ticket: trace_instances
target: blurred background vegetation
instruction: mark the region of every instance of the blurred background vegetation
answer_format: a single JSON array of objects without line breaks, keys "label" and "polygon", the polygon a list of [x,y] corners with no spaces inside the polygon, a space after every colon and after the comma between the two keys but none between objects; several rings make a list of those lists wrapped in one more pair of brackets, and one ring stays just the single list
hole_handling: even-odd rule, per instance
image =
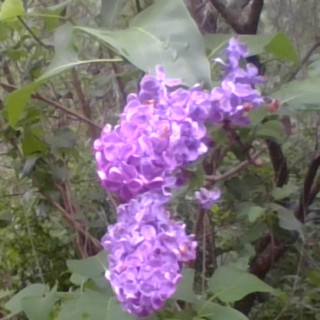
[{"label": "blurred background vegetation", "polygon": [[[101,249],[99,241],[109,224],[114,222],[114,199],[101,188],[97,178],[91,144],[105,123],[115,124],[125,104],[126,95],[137,90],[143,71],[109,42],[73,27],[105,28],[109,30],[126,29],[131,19],[157,1],[147,0],[100,0],[36,0],[22,1],[3,1],[0,17],[0,277],[0,318],[5,316],[4,304],[11,295],[33,283],[45,284],[62,292],[74,287],[79,281],[71,280],[65,260],[86,258],[96,255]],[[186,222],[190,232],[195,232],[199,242],[199,257],[195,263],[196,274],[195,289],[199,295],[204,289],[205,281],[217,267],[230,263],[249,271],[263,239],[275,247],[286,246],[280,258],[276,256],[266,274],[261,275],[271,286],[279,290],[278,295],[256,294],[247,314],[251,320],[320,319],[320,211],[319,200],[316,191],[312,201],[304,201],[303,218],[294,215],[301,205],[301,195],[306,194],[306,175],[313,167],[311,183],[315,192],[320,180],[316,173],[319,165],[320,51],[320,4],[318,0],[266,0],[262,9],[256,37],[244,39],[254,56],[259,55],[259,66],[268,80],[261,88],[263,94],[280,99],[280,109],[271,114],[265,108],[251,115],[253,123],[251,127],[234,132],[241,143],[230,145],[230,136],[220,128],[211,131],[217,147],[208,157],[210,164],[220,161],[220,166],[209,173],[222,175],[246,160],[246,146],[259,150],[271,143],[277,144],[286,163],[286,175],[281,183],[278,175],[285,165],[279,157],[275,159],[282,168],[277,170],[271,155],[261,154],[254,165],[249,166],[218,182],[224,197],[199,223],[196,207],[189,195],[178,195],[177,216]],[[186,5],[204,36],[208,58],[216,57],[234,30],[215,5],[215,1],[201,0],[186,0]],[[227,10],[246,16],[251,1],[224,1]],[[201,187],[204,171],[196,167],[193,172],[192,188]],[[210,73],[218,81],[218,69],[213,65]],[[53,320],[59,312],[58,306],[50,315]],[[138,44],[131,42],[127,47],[133,49]],[[236,309],[243,310],[240,304],[235,304]],[[13,8],[4,7],[10,2]],[[19,315],[17,319],[24,319],[24,315]]]}]

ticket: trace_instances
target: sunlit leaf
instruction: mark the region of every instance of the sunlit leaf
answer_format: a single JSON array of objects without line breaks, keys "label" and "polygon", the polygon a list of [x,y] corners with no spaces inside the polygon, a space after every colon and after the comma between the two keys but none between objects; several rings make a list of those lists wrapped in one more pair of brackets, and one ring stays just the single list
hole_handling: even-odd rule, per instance
[{"label": "sunlit leaf", "polygon": [[46,9],[44,12],[43,17],[46,28],[50,31],[52,31],[58,27],[59,25],[60,20],[61,16],[71,2],[71,0],[66,0],[56,5],[48,7]]},{"label": "sunlit leaf", "polygon": [[155,65],[162,65],[167,75],[172,78],[181,78],[186,85],[192,85],[196,83],[203,82],[210,87],[210,82],[211,84],[209,63],[206,57],[203,43],[201,35],[194,21],[191,17],[182,0],[163,0],[158,1],[136,16],[131,21],[128,29],[117,31],[79,27],[75,27],[76,29],[86,33],[100,40],[110,46],[136,66],[141,69],[147,72],[154,72]]},{"label": "sunlit leaf", "polygon": [[9,21],[17,17],[18,16],[23,16],[25,13],[23,3],[21,0],[5,0],[2,4],[0,10],[0,20],[7,21]]},{"label": "sunlit leaf", "polygon": [[5,100],[6,109],[8,114],[8,120],[9,124],[13,127],[15,127],[23,112],[26,105],[30,98],[32,93],[35,91],[38,86],[38,84],[34,83],[31,84],[14,91],[10,94],[9,94]]}]

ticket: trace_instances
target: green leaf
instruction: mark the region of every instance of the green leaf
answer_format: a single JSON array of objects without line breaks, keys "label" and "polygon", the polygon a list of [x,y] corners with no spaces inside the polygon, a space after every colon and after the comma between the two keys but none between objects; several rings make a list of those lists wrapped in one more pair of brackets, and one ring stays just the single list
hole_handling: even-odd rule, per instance
[{"label": "green leaf", "polygon": [[319,89],[320,77],[313,78],[308,78],[304,80],[300,80],[292,81],[287,84],[283,85],[278,91],[272,93],[272,97],[277,98],[282,104],[286,103],[292,108],[299,110],[319,110],[320,106],[320,91]]},{"label": "green leaf", "polygon": [[96,255],[85,259],[79,260],[67,260],[67,265],[69,270],[82,276],[92,280],[100,287],[104,287],[108,285],[108,283],[104,277],[105,270],[107,269],[107,264],[106,251],[103,250]]},{"label": "green leaf", "polygon": [[18,16],[23,16],[25,13],[23,3],[21,0],[5,0],[2,5],[0,9],[0,20],[6,21],[10,21],[17,17]]},{"label": "green leaf", "polygon": [[299,187],[295,185],[292,185],[288,184],[281,187],[282,188],[277,187],[273,189],[272,194],[273,197],[276,201],[285,199],[285,198],[289,197],[294,194],[299,190]]},{"label": "green leaf", "polygon": [[99,292],[93,291],[87,291],[74,297],[74,299],[68,301],[62,304],[60,312],[55,320],[78,320],[82,319],[91,320],[114,320],[112,319],[131,320],[136,319],[136,318],[125,312],[119,304],[113,297],[109,297]]},{"label": "green leaf", "polygon": [[194,304],[194,305],[199,317],[201,318],[205,318],[211,320],[248,320],[248,319],[245,315],[238,311],[230,307],[222,306],[218,304],[208,301],[200,301]]},{"label": "green leaf", "polygon": [[43,17],[46,28],[50,31],[52,31],[58,27],[59,26],[60,18],[62,14],[65,10],[71,1],[72,0],[67,0],[53,6],[47,7],[44,13]]},{"label": "green leaf", "polygon": [[19,292],[14,296],[5,304],[5,308],[9,310],[14,313],[18,313],[22,311],[23,309],[21,302],[23,298],[30,297],[40,297],[44,294],[46,290],[46,286],[43,284],[31,284]]},{"label": "green leaf", "polygon": [[75,28],[96,38],[110,46],[136,66],[146,72],[153,72],[156,65],[163,66],[167,76],[173,78],[181,78],[184,84],[189,85],[204,82],[209,88],[211,83],[210,76],[210,68],[209,63],[206,57],[203,43],[201,35],[194,21],[190,15],[182,0],[163,0],[158,1],[136,16],[131,21],[128,29],[116,31],[79,27]]},{"label": "green leaf", "polygon": [[43,152],[47,150],[47,146],[40,140],[40,138],[36,132],[28,131],[24,132],[24,136],[22,140],[21,139],[22,148],[24,155],[28,156],[33,154],[35,153],[39,153]]},{"label": "green leaf", "polygon": [[78,318],[77,305],[79,298],[80,294],[76,293],[68,293],[67,297],[66,295],[66,300],[62,301],[61,303],[59,312],[55,319],[56,320],[76,320],[80,318]]},{"label": "green leaf", "polygon": [[213,294],[222,301],[228,303],[234,302],[240,300],[247,295],[254,292],[264,292],[275,293],[274,289],[250,273],[228,266],[223,266],[218,268],[208,282],[209,288]]},{"label": "green leaf", "polygon": [[197,166],[196,170],[192,172],[192,178],[189,184],[188,183],[188,188],[192,190],[198,189],[203,186],[204,181],[205,177],[205,173],[201,163],[201,166]]},{"label": "green leaf", "polygon": [[42,82],[46,81],[52,77],[57,75],[64,71],[68,70],[78,65],[95,62],[112,62],[123,61],[120,59],[104,59],[82,60],[84,61],[79,60],[73,44],[73,36],[72,34],[73,28],[68,22],[57,29],[55,33],[53,42],[55,50],[55,55],[52,61],[48,67],[42,75],[35,82]]},{"label": "green leaf", "polygon": [[240,35],[239,38],[240,42],[244,43],[248,48],[250,57],[251,56],[256,55],[258,55],[266,51],[266,46],[273,42],[277,35],[273,34],[260,34],[256,35]]},{"label": "green leaf", "polygon": [[32,171],[36,164],[36,162],[39,158],[39,155],[32,155],[27,157],[22,170],[22,175],[23,177],[28,176]]},{"label": "green leaf", "polygon": [[269,53],[273,54],[276,58],[286,60],[294,63],[298,63],[299,59],[293,44],[291,40],[284,34],[279,32],[265,48]]},{"label": "green leaf", "polygon": [[296,218],[293,212],[282,206],[276,203],[270,203],[269,205],[271,209],[275,210],[277,213],[278,218],[279,226],[283,229],[291,231],[295,231],[299,233],[300,237],[304,240],[304,227],[302,223]]},{"label": "green leaf", "polygon": [[255,126],[259,124],[270,114],[267,108],[267,107],[262,106],[262,107],[257,108],[253,110],[249,113],[249,117],[251,121],[250,122],[250,126]]},{"label": "green leaf", "polygon": [[252,203],[248,202],[242,204],[238,213],[239,216],[242,217],[246,217],[249,222],[252,223],[254,222],[264,214],[265,210],[265,209]]},{"label": "green leaf", "polygon": [[105,28],[110,28],[113,26],[115,19],[116,19],[119,12],[123,6],[126,2],[126,0],[102,0],[101,3],[100,20],[101,18],[101,26]]},{"label": "green leaf", "polygon": [[285,136],[284,128],[282,123],[278,120],[269,120],[269,121],[262,123],[260,127],[257,129],[256,133],[256,137],[270,140],[280,144],[283,143]]},{"label": "green leaf", "polygon": [[58,300],[58,297],[56,293],[56,287],[54,287],[51,291],[47,293],[42,295],[41,297],[33,296],[24,297],[21,301],[21,305],[23,310],[27,316],[29,320],[46,320],[51,311],[54,305]]},{"label": "green leaf", "polygon": [[[255,55],[261,54],[265,51],[265,47],[274,39],[275,35],[264,35],[260,34],[258,35],[238,35],[237,38],[239,41],[247,46],[250,56]],[[208,55],[210,59],[218,57],[218,56],[227,44],[231,37],[231,34],[207,34],[203,36],[205,45]]]},{"label": "green leaf", "polygon": [[8,120],[9,124],[13,127],[15,127],[22,114],[24,110],[26,105],[30,98],[32,93],[35,91],[40,84],[36,83],[31,84],[14,91],[10,94],[9,94],[5,100],[6,109],[8,114]]},{"label": "green leaf", "polygon": [[88,279],[88,278],[76,273],[72,273],[71,278],[70,276],[70,281],[74,284],[79,286],[83,286],[83,285]]},{"label": "green leaf", "polygon": [[6,109],[8,114],[8,119],[9,123],[12,127],[16,126],[32,94],[43,84],[53,77],[76,66],[89,63],[98,62],[110,62],[123,61],[120,59],[102,59],[84,60],[82,61],[78,60],[77,55],[73,47],[72,40],[72,28],[69,24],[65,24],[56,30],[54,37],[55,56],[46,71],[34,82],[17,90],[16,90],[9,94],[5,100]]},{"label": "green leaf", "polygon": [[172,298],[173,299],[189,302],[193,303],[196,299],[193,289],[194,276],[195,272],[194,269],[186,268],[185,268],[182,273],[182,278],[179,283],[176,291]]},{"label": "green leaf", "polygon": [[231,37],[229,34],[208,34],[203,36],[205,48],[207,52],[209,60],[217,57],[226,46]]},{"label": "green leaf", "polygon": [[52,149],[56,151],[59,149],[72,149],[76,146],[77,138],[76,134],[70,129],[70,128],[66,127],[65,128],[61,128],[55,131],[53,135],[46,138],[45,139],[46,143],[50,145]]},{"label": "green leaf", "polygon": [[196,312],[193,310],[183,310],[176,312],[173,316],[172,314],[172,319],[177,320],[194,320],[195,315],[196,317]]}]

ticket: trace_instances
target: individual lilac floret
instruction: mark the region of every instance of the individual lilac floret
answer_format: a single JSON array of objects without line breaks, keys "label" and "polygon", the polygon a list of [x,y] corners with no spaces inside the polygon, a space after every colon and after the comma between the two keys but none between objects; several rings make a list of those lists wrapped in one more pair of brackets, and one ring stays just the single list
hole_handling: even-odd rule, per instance
[{"label": "individual lilac floret", "polygon": [[205,140],[206,136],[206,130],[204,123],[208,116],[211,104],[211,96],[198,85],[188,90],[179,87],[180,81],[167,79],[159,66],[155,76],[147,75],[141,80],[139,94],[130,94],[127,98],[127,103],[121,116],[119,124],[113,128],[109,125],[105,126],[99,138],[94,143],[94,149],[98,170],[98,175],[104,188],[118,194],[122,200],[128,201],[137,195],[150,190],[160,189],[168,186],[168,182],[178,169],[195,161],[208,150]]},{"label": "individual lilac floret", "polygon": [[200,188],[200,190],[195,192],[195,197],[200,205],[205,209],[211,209],[211,208],[216,201],[220,198],[221,194],[220,190],[215,188],[216,189],[209,190],[205,188]]},{"label": "individual lilac floret", "polygon": [[108,228],[108,232],[101,241],[105,249],[109,251],[109,269],[106,273],[106,277],[110,282],[114,292],[126,311],[139,316],[148,316],[163,306],[166,300],[172,296],[181,277],[182,263],[195,259],[195,253],[196,243],[191,236],[186,234],[184,225],[170,219],[170,215],[164,204],[169,200],[162,195],[148,192],[118,207],[118,222]]},{"label": "individual lilac floret", "polygon": [[243,44],[239,42],[236,38],[231,38],[226,49],[227,56],[229,64],[231,69],[239,67],[239,63],[243,58],[247,57],[249,53],[247,47]]}]

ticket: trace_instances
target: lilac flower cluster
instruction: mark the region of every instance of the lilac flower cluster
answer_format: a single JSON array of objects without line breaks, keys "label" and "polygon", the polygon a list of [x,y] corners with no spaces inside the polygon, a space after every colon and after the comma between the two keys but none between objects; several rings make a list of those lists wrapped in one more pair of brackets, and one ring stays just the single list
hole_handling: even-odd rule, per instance
[{"label": "lilac flower cluster", "polygon": [[170,219],[169,212],[162,206],[167,200],[164,195],[148,192],[118,207],[118,222],[108,228],[108,232],[101,241],[105,249],[110,251],[109,260],[110,271],[106,274],[119,300],[127,311],[139,316],[147,316],[163,306],[165,301],[175,292],[176,286],[181,277],[182,263],[194,259],[196,243],[191,236],[186,235],[184,226]]},{"label": "lilac flower cluster", "polygon": [[[247,52],[245,47],[232,38],[226,50],[228,62],[224,64],[225,73],[221,86],[209,92],[198,85],[188,89],[182,88],[180,80],[167,79],[162,68],[157,66],[155,75],[145,75],[140,82],[140,89],[138,93],[129,95],[118,125],[113,128],[109,125],[105,126],[99,139],[94,142],[94,149],[98,175],[104,188],[116,194],[123,203],[118,208],[118,222],[110,227],[102,240],[103,247],[109,251],[109,269],[106,273],[106,277],[110,282],[117,297],[126,311],[139,316],[147,316],[162,307],[167,299],[172,296],[181,277],[182,264],[195,258],[196,244],[192,236],[188,236],[183,225],[171,219],[166,205],[169,201],[172,190],[179,187],[184,180],[182,169],[194,162],[204,155],[212,144],[206,134],[206,124],[221,124],[226,121],[242,125],[248,122],[245,113],[249,109],[259,106],[263,100],[253,85],[262,81],[254,65],[247,65],[246,69],[240,69],[240,60],[246,56]],[[196,194],[196,199],[206,210],[220,197],[220,191],[201,188]]]},{"label": "lilac flower cluster", "polygon": [[217,122],[218,118],[222,122],[226,120],[236,125],[245,126],[249,124],[249,119],[246,115],[247,112],[262,105],[264,100],[260,93],[255,89],[255,85],[263,82],[263,77],[258,74],[258,69],[253,64],[247,63],[244,70],[239,64],[244,61],[244,58],[248,56],[248,51],[246,47],[238,42],[236,39],[232,38],[229,43],[226,49],[227,63],[223,62],[220,58],[215,60],[225,68],[225,74],[219,87],[214,88],[211,92],[212,109],[215,116],[214,118]]},{"label": "lilac flower cluster", "polygon": [[204,141],[206,130],[203,121],[207,114],[198,113],[198,109],[205,110],[202,105],[208,104],[208,94],[197,87],[188,90],[177,87],[181,82],[165,78],[162,68],[157,67],[156,76],[146,75],[140,83],[141,88],[139,94],[130,94],[127,99],[127,104],[121,116],[120,123],[113,130],[110,125],[106,125],[102,132],[101,137],[95,141],[94,148],[98,169],[98,174],[102,183],[105,188],[118,194],[123,201],[128,201],[137,195],[144,192],[158,188],[167,188],[175,183],[174,172],[178,169],[198,159],[202,154],[206,153],[208,148]]}]

